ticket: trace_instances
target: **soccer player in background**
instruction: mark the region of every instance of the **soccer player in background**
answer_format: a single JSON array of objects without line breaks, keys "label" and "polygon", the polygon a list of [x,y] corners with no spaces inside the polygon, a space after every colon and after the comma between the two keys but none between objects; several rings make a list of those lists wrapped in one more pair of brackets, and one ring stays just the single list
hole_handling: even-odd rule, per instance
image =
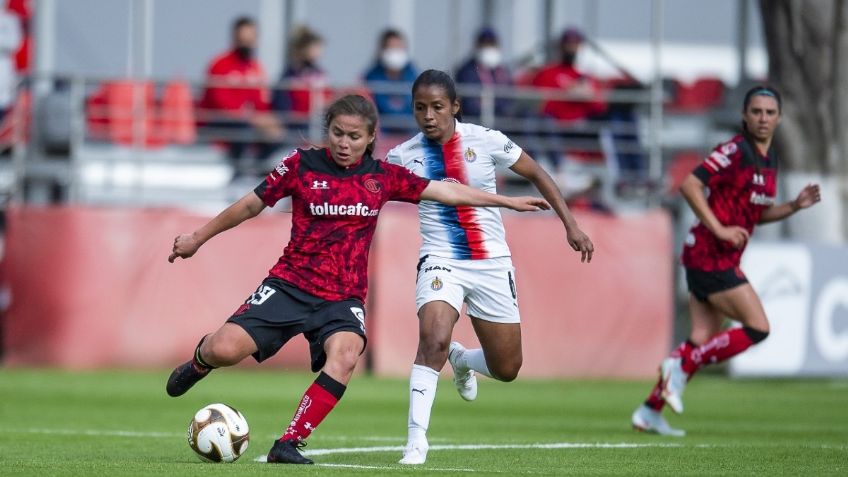
[{"label": "soccer player in background", "polygon": [[[742,133],[717,146],[681,185],[681,193],[699,220],[691,229],[685,242],[682,257],[689,293],[691,331],[688,339],[682,343],[661,363],[659,379],[645,402],[632,414],[632,424],[635,429],[664,435],[683,436],[686,432],[671,427],[660,413],[666,403],[677,413],[683,413],[682,396],[687,383],[702,366],[727,360],[765,339],[769,333],[769,323],[759,298],[739,267],[741,256],[756,224],[781,220],[820,201],[819,185],[808,184],[794,200],[780,204],[775,203],[778,161],[772,146],[772,139],[781,117],[781,97],[772,87],[756,86],[745,94],[742,113]],[[742,325],[724,330],[722,324],[726,316]]]},{"label": "soccer player in background", "polygon": [[[426,436],[440,370],[449,360],[454,372],[456,386],[463,400],[474,400],[477,393],[476,372],[503,381],[514,381],[522,364],[521,333],[515,282],[515,275],[500,213],[497,209],[457,207],[424,200],[418,207],[422,239],[416,289],[416,303],[419,320],[419,343],[409,382],[408,441],[400,464],[423,464],[429,447]],[[567,243],[581,255],[581,261],[590,262],[594,249],[590,238],[581,231],[551,177],[528,155],[501,132],[459,120],[460,105],[453,80],[444,71],[428,70],[418,76],[412,87],[414,117],[422,132],[388,152],[387,162],[401,165],[418,175],[431,180],[459,182],[484,191],[496,192],[496,166],[503,166],[528,179],[551,205],[563,223]],[[467,311],[482,348],[466,349],[457,342],[450,341],[463,304],[467,303]]]},{"label": "soccer player in background", "polygon": [[267,454],[268,463],[312,464],[311,460],[300,454],[298,449],[343,396],[358,359],[366,344],[364,303],[366,294],[368,253],[381,207],[390,199],[416,203],[422,200],[438,201],[448,205],[503,206],[526,212],[549,207],[545,200],[529,197],[503,197],[461,185],[423,179],[398,166],[377,161],[372,158],[377,120],[375,106],[362,96],[350,95],[335,101],[328,109],[325,120],[329,146],[321,149],[297,149],[279,163],[256,188],[193,233],[176,236],[169,261],[193,256],[202,245],[217,234],[236,226],[287,196],[292,196],[292,225],[291,238],[282,255],[258,288],[217,331],[202,338],[194,351],[192,359],[176,368],[167,381],[166,390],[170,396],[180,396],[216,367],[234,365],[251,355],[260,362],[272,356],[291,338],[302,333],[310,344],[312,371],[321,373],[305,393],[287,429]]}]

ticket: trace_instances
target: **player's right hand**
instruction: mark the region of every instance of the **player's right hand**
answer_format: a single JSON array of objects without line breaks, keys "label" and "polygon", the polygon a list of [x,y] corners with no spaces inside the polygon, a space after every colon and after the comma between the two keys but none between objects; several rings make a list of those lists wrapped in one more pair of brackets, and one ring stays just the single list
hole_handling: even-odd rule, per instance
[{"label": "player's right hand", "polygon": [[181,234],[174,239],[172,251],[168,258],[169,263],[174,263],[177,257],[185,259],[193,256],[196,252],[200,245],[193,234]]},{"label": "player's right hand", "polygon": [[749,232],[744,228],[737,226],[725,226],[716,231],[716,236],[723,241],[729,242],[736,248],[743,248],[749,239],[750,237]]}]

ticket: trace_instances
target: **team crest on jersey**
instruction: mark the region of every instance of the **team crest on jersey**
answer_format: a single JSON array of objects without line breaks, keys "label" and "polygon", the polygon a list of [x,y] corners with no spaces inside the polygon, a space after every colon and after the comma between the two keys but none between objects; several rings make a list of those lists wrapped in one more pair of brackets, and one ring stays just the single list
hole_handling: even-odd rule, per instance
[{"label": "team crest on jersey", "polygon": [[440,290],[443,286],[443,282],[437,277],[436,277],[431,281],[431,285],[430,285],[432,290],[436,291]]},{"label": "team crest on jersey", "polygon": [[476,161],[477,157],[477,155],[475,151],[470,147],[468,147],[465,152],[464,155],[466,162],[472,163]]},{"label": "team crest on jersey", "polygon": [[370,192],[374,193],[378,193],[381,191],[382,187],[381,183],[374,179],[370,178],[363,182],[364,187]]},{"label": "team crest on jersey", "polygon": [[514,143],[510,140],[505,144],[503,148],[504,152],[508,154],[513,148],[514,147]]}]

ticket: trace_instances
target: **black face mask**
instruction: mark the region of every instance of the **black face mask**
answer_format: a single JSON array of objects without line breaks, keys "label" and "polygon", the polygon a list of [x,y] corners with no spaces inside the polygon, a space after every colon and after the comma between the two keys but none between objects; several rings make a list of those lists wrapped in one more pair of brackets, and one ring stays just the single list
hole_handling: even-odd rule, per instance
[{"label": "black face mask", "polygon": [[561,60],[562,64],[569,66],[573,65],[576,58],[576,54],[574,53],[562,53]]},{"label": "black face mask", "polygon": [[246,46],[239,46],[234,49],[236,54],[242,61],[247,61],[253,58],[254,49],[250,47]]}]

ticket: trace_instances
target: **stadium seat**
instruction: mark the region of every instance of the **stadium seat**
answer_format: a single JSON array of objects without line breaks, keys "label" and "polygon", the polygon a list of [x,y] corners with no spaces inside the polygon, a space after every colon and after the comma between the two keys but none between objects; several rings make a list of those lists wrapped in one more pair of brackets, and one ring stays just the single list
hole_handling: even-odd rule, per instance
[{"label": "stadium seat", "polygon": [[675,81],[675,90],[672,98],[672,102],[668,105],[669,110],[676,112],[690,113],[701,112],[720,106],[724,98],[726,87],[720,78],[705,77],[700,78],[689,85],[679,81]]},{"label": "stadium seat", "polygon": [[0,122],[0,145],[4,149],[18,143],[22,143],[27,141],[29,132],[31,96],[29,90],[21,90],[18,95],[14,103]]},{"label": "stadium seat", "polygon": [[688,176],[698,165],[702,159],[702,155],[696,151],[683,151],[675,154],[667,166],[666,171],[666,193],[669,195],[675,195],[682,183]]},{"label": "stadium seat", "polygon": [[[89,132],[93,138],[113,142],[119,144],[130,145],[139,143],[146,146],[158,146],[163,144],[162,140],[153,134],[154,124],[155,91],[153,82],[137,82],[130,80],[105,81],[99,88],[87,101],[87,123]],[[140,94],[142,103],[140,110],[136,111],[134,106],[136,99],[135,94]],[[140,114],[139,118],[142,122],[140,131],[136,130],[135,114]],[[141,134],[140,140],[136,142],[136,134]]]},{"label": "stadium seat", "polygon": [[172,81],[164,86],[155,124],[156,137],[164,143],[187,144],[193,144],[197,138],[197,134],[193,100],[190,85],[184,81]]}]

